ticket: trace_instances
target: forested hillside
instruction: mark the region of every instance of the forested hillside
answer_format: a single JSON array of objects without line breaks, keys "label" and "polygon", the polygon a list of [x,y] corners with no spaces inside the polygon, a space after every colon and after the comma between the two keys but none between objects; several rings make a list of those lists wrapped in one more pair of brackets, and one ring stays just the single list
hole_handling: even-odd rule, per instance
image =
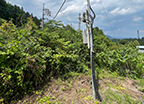
[{"label": "forested hillside", "polygon": [[138,43],[140,44],[138,45],[144,45],[144,37],[140,38],[142,39],[133,38],[121,39],[112,39],[113,42],[117,42],[117,40],[120,44],[125,45],[133,43],[134,41]]},{"label": "forested hillside", "polygon": [[24,11],[23,8],[18,7],[20,6],[14,5],[14,6],[8,3],[4,0],[1,0],[0,3],[0,18],[4,19],[8,21],[12,19],[12,20],[15,25],[22,26],[23,23],[24,25],[27,21],[27,18],[31,16],[34,18],[33,19],[33,21],[37,24],[35,25],[40,26],[40,21],[37,17],[33,17],[34,16],[33,15],[29,13]]}]

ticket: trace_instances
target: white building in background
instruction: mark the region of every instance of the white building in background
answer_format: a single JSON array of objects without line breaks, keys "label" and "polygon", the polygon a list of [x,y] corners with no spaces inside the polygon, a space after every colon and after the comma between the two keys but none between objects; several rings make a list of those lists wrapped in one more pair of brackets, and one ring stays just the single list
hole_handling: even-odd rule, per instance
[{"label": "white building in background", "polygon": [[144,46],[137,46],[135,47],[140,49],[139,50],[138,52],[142,52],[143,54],[144,50]]}]

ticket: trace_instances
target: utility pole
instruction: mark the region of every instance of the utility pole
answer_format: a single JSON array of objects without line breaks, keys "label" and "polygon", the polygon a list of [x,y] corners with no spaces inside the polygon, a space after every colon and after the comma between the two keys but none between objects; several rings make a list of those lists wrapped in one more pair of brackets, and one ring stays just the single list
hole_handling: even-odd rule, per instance
[{"label": "utility pole", "polygon": [[43,2],[43,6],[42,17],[42,21],[40,26],[43,28],[44,28],[44,4]]},{"label": "utility pole", "polygon": [[138,42],[140,42],[139,31],[140,30],[137,30]]},{"label": "utility pole", "polygon": [[[93,38],[92,33],[91,29],[92,31],[91,27],[92,29],[90,21],[88,25],[89,29],[90,43],[90,47],[91,45],[90,50],[90,56],[91,66],[92,80],[92,89],[93,95],[93,99],[96,100],[96,94],[95,90],[96,90],[94,86],[95,81],[94,83],[95,80],[95,76],[94,65],[94,59],[93,55],[94,57],[93,53],[94,55],[93,46]],[[90,12],[90,2],[91,1],[87,0],[88,5],[87,6],[88,10],[88,14],[92,14]],[[88,20],[92,21],[91,20],[91,19],[88,15]]]},{"label": "utility pole", "polygon": [[137,30],[137,35],[139,40],[140,39],[139,36],[139,30]]},{"label": "utility pole", "polygon": [[[87,2],[88,6],[87,4],[88,12],[86,9],[86,16],[87,14],[86,19],[87,23],[86,21],[88,27],[89,35],[90,49],[90,58],[91,66],[92,80],[92,86],[93,98],[95,101],[97,97],[101,102],[102,100],[102,99],[98,91],[98,80],[96,80],[95,75],[94,61],[94,57],[93,42],[93,27],[92,27],[95,16],[95,14],[91,7],[90,6],[90,0],[87,0]],[[91,10],[93,12],[94,16],[94,18],[92,18],[91,14]]]},{"label": "utility pole", "polygon": [[80,30],[81,18],[81,14],[79,12],[79,30]]},{"label": "utility pole", "polygon": [[51,16],[51,11],[48,9],[44,8],[44,2],[43,4],[42,16],[42,20],[40,26],[40,27],[44,28],[44,20],[47,19],[49,18],[44,18],[44,14],[45,15]]},{"label": "utility pole", "polygon": [[[94,53],[95,55],[93,48],[93,23],[96,16],[94,12],[90,6],[90,0],[87,0],[87,4],[88,4],[87,6],[88,10],[85,10],[87,11],[83,13],[83,17],[82,20],[85,24],[86,23],[87,30],[83,30],[83,44],[88,44],[88,50],[90,47],[90,60],[91,66],[92,82],[92,88],[93,96],[93,100],[96,100],[97,97],[101,102],[102,100],[102,99],[99,93],[98,88],[98,76],[97,74],[97,79],[96,81],[95,75],[94,60]],[[91,11],[92,12],[94,16],[91,15]]]}]

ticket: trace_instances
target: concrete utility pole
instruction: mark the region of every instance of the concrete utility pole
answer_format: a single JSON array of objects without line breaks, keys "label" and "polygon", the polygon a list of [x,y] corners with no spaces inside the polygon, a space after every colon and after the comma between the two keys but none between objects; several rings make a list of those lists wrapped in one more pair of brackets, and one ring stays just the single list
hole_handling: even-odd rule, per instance
[{"label": "concrete utility pole", "polygon": [[87,0],[88,6],[87,4],[88,12],[87,10],[86,15],[89,17],[86,17],[86,22],[88,18],[88,23],[87,24],[89,31],[90,46],[90,56],[91,66],[92,80],[92,86],[93,98],[95,101],[97,97],[101,102],[102,100],[102,99],[98,91],[98,80],[96,80],[95,75],[94,61],[94,57],[93,42],[93,31],[92,24],[93,26],[93,21],[95,17],[95,16],[94,17],[93,19],[91,15],[91,13],[90,11],[94,12],[93,13],[95,15],[94,13],[95,12],[91,9],[90,4],[90,0]]},{"label": "concrete utility pole", "polygon": [[140,42],[139,31],[140,30],[137,30],[138,42]]},{"label": "concrete utility pole", "polygon": [[43,2],[43,7],[42,16],[42,20],[41,27],[44,28],[44,4]]},{"label": "concrete utility pole", "polygon": [[[88,50],[90,47],[90,58],[91,66],[92,82],[92,86],[93,98],[95,101],[97,97],[101,102],[102,100],[102,99],[99,93],[98,88],[98,76],[97,74],[97,79],[96,81],[95,74],[94,61],[94,57],[93,42],[93,23],[96,16],[93,10],[90,6],[90,0],[87,0],[87,4],[88,10],[85,10],[87,11],[83,13],[83,17],[82,20],[85,24],[86,23],[87,30],[83,30],[83,44],[88,44]],[[94,16],[91,15],[91,11],[92,12]]]},{"label": "concrete utility pole", "polygon": [[44,28],[44,20],[47,19],[49,18],[44,18],[44,15],[51,16],[51,11],[48,9],[44,8],[44,4],[43,2],[43,7],[42,16],[42,20],[40,26],[40,27]]},{"label": "concrete utility pole", "polygon": [[[96,90],[94,86],[95,81],[94,83],[95,79],[95,75],[94,66],[94,57],[93,44],[93,38],[92,33],[91,29],[92,31],[91,27],[92,29],[90,21],[88,25],[89,29],[89,31],[90,35],[89,33],[90,39],[90,47],[91,45],[90,50],[90,57],[91,61],[90,59],[91,63],[91,67],[92,79],[92,89],[93,95],[93,99],[96,100],[96,94],[95,90]],[[90,15],[91,14],[90,11],[90,0],[87,0],[88,6],[87,4],[88,10],[88,15]],[[91,18],[88,16],[88,20],[91,21]]]},{"label": "concrete utility pole", "polygon": [[137,35],[139,40],[139,30],[137,30]]},{"label": "concrete utility pole", "polygon": [[81,14],[79,12],[79,30],[80,30],[81,18]]}]

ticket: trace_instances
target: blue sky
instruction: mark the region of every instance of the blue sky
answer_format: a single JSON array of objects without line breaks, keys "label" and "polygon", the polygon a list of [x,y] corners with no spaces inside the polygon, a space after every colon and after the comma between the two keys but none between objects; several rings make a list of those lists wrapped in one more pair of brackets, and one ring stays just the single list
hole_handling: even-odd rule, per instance
[{"label": "blue sky", "polygon": [[[117,37],[127,38],[129,37],[133,38],[137,38],[137,30],[141,31],[140,32],[140,37],[144,37],[144,0],[102,0],[102,2],[107,12],[109,19]],[[50,9],[53,17],[54,17],[61,5],[64,0],[5,0],[8,2],[14,5],[17,5],[24,8],[24,10],[30,13],[33,13],[33,15],[39,17],[37,18],[42,18],[42,7],[44,2],[45,4],[45,8]],[[57,20],[61,20],[65,25],[70,24],[76,29],[78,29],[78,20],[77,20],[79,13],[83,13],[87,7],[87,1],[85,0],[67,0],[64,6],[59,14],[56,19]],[[108,21],[106,17],[105,13],[100,2],[100,0],[90,0],[90,3],[97,16],[94,23],[94,27],[98,27],[104,31],[105,35],[109,35],[113,37],[115,37],[115,36],[112,31]],[[81,23],[81,29],[85,29],[86,27],[84,23]],[[45,16],[47,18],[52,19],[51,17]]]}]

